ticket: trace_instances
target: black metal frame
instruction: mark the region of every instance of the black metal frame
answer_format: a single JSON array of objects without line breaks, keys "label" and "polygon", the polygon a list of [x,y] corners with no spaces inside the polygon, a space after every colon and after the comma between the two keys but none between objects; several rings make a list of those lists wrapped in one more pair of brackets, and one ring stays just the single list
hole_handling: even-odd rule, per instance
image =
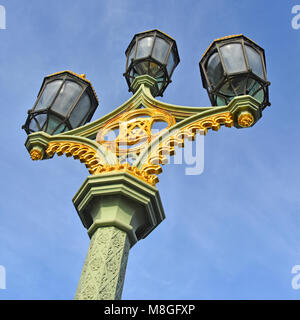
[{"label": "black metal frame", "polygon": [[[128,86],[130,91],[134,93],[134,90],[131,85],[136,76],[140,75],[136,68],[142,65],[140,64],[146,62],[146,67],[143,74],[147,74],[155,78],[162,72],[162,79],[156,82],[156,86],[151,89],[153,96],[163,96],[163,93],[171,81],[171,77],[177,65],[179,64],[180,60],[177,47],[175,40],[170,37],[159,30],[156,29],[152,30],[136,34],[133,38],[125,52],[126,58],[126,70],[124,74],[123,74],[126,79]],[[159,61],[152,57],[155,41],[157,37],[161,38],[169,43],[169,48],[167,54],[163,63]],[[149,36],[153,37],[152,47],[148,56],[136,59],[137,49],[139,41],[144,38]],[[173,51],[174,59],[174,65],[169,75],[167,69],[167,63],[172,50]],[[155,74],[151,74],[150,69],[150,63],[154,63],[158,66],[158,70]],[[135,45],[135,51],[129,62],[130,53]]]},{"label": "black metal frame", "polygon": [[[58,129],[63,125],[63,129],[59,133],[74,129],[71,124],[69,120],[71,114],[85,92],[87,93],[91,101],[91,109],[82,121],[76,126],[79,127],[90,121],[99,103],[97,98],[92,88],[91,84],[80,77],[68,71],[64,71],[59,73],[45,77],[44,79],[36,101],[32,109],[28,110],[28,116],[25,123],[22,127],[26,132],[28,134],[35,132],[30,127],[31,122],[35,121],[38,131],[47,131],[49,122],[49,115],[53,116],[60,120],[59,124],[50,132],[47,133],[51,134],[55,134]],[[70,107],[66,115],[64,116],[51,109],[55,102],[62,88],[66,81],[72,81],[81,86],[82,89],[80,93],[77,98]],[[35,110],[46,87],[50,83],[58,80],[62,80],[62,82],[54,97],[51,102],[47,107],[43,109]],[[46,114],[46,120],[42,128],[40,127],[39,123],[36,119],[37,115]]]},{"label": "black metal frame", "polygon": [[[253,96],[261,90],[264,92],[264,99],[260,106],[263,109],[270,104],[268,87],[271,83],[267,81],[266,62],[264,49],[248,38],[243,35],[237,35],[222,38],[214,41],[206,51],[199,63],[200,70],[203,86],[207,91],[212,105],[217,107],[217,98],[220,97],[225,100],[225,103],[228,104],[232,98],[232,96],[226,96],[219,91],[226,82],[229,82],[230,86],[237,96],[239,95],[232,84],[233,80],[243,76],[246,81],[243,94],[246,95],[252,90],[247,90],[248,81],[251,79],[255,80],[260,86],[256,91],[251,94]],[[239,43],[242,47],[244,59],[246,66],[246,71],[227,74],[225,65],[220,48],[225,44],[232,44],[234,43]],[[224,73],[218,84],[214,86],[211,84],[206,71],[206,67],[209,59],[216,51],[218,53]],[[263,67],[264,80],[252,72],[245,49],[245,45],[246,45],[252,48],[260,55]]]}]

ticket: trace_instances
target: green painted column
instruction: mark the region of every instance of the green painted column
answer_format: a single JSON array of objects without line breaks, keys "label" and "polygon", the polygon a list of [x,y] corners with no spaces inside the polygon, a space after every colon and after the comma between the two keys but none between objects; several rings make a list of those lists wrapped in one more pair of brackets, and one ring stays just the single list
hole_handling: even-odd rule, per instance
[{"label": "green painted column", "polygon": [[125,172],[114,172],[107,174],[89,176],[74,197],[73,202],[83,224],[87,229],[91,240],[76,293],[75,299],[86,300],[117,300],[121,299],[128,257],[130,248],[138,241],[145,238],[165,217],[158,190],[139,179]]},{"label": "green painted column", "polygon": [[130,246],[129,240],[125,232],[115,227],[100,227],[95,232],[92,237],[79,283],[75,297],[75,299],[84,300],[120,300],[124,282],[127,263]]}]

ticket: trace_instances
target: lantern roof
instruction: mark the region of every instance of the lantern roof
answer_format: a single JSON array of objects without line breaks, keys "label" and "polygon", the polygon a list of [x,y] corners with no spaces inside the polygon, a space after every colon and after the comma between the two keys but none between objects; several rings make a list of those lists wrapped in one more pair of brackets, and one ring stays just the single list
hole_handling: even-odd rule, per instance
[{"label": "lantern roof", "polygon": [[228,39],[239,38],[243,38],[247,40],[252,43],[259,48],[264,52],[264,49],[257,44],[256,42],[242,34],[238,34],[236,35],[230,35],[215,39],[209,46],[206,50],[202,56],[201,60],[203,60],[203,59],[207,53],[214,45],[214,44]]},{"label": "lantern roof", "polygon": [[90,87],[91,88],[97,102],[99,105],[99,101],[96,93],[91,82],[87,79],[85,74],[78,74],[69,70],[65,70],[63,71],[57,72],[49,75],[45,77],[41,87],[42,88],[46,79],[50,78],[54,76],[64,74],[68,74],[72,76],[74,76],[87,83]]},{"label": "lantern roof", "polygon": [[149,30],[148,30],[135,34],[136,36],[139,35],[146,33],[155,32],[155,31],[162,34],[166,36],[172,40],[175,41],[175,39],[166,33],[158,29],[151,29]]},{"label": "lantern roof", "polygon": [[131,48],[133,43],[134,43],[137,36],[142,36],[140,35],[151,33],[155,33],[155,32],[167,38],[173,42],[173,47],[175,50],[177,55],[178,61],[179,63],[180,61],[180,57],[179,59],[178,51],[175,39],[166,33],[161,31],[162,30],[156,29],[151,29],[146,31],[145,31],[135,34],[127,48],[125,52],[125,55],[127,55],[128,50]]}]

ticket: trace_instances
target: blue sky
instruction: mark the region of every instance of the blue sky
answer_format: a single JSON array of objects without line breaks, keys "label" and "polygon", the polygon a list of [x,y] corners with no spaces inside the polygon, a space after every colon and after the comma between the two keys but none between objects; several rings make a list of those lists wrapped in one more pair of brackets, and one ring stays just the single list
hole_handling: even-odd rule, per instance
[{"label": "blue sky", "polygon": [[58,71],[67,70],[85,74],[92,82],[100,100],[100,105],[93,118],[95,120],[120,105],[130,97],[124,77],[125,59],[124,51],[135,33],[157,28],[176,38],[181,61],[173,75],[173,81],[167,89],[162,100],[174,104],[196,106],[209,106],[210,102],[202,86],[198,63],[205,50],[214,39],[231,34],[244,34],[265,48],[272,106],[265,109],[262,119],[252,128],[242,130],[223,128],[217,132],[209,131],[205,139],[205,169],[200,176],[186,176],[184,165],[165,166],[158,185],[166,214],[166,218],[153,233],[133,247],[130,253],[122,299],[300,299],[300,291],[292,288],[292,266],[300,264],[300,181],[299,118],[300,30],[291,28],[292,8],[298,1],[236,1],[156,0],[148,1],[126,0],[102,1],[96,0],[10,1],[0,0],[0,5],[5,5],[7,17],[7,30],[0,30],[0,55],[1,147],[0,240],[0,264],[6,268],[6,290],[0,290],[0,299],[73,299],[89,243],[88,235],[82,225],[71,200],[89,173],[79,161],[59,157],[48,161],[32,162],[24,146],[26,135],[21,127],[35,100],[44,76]]}]

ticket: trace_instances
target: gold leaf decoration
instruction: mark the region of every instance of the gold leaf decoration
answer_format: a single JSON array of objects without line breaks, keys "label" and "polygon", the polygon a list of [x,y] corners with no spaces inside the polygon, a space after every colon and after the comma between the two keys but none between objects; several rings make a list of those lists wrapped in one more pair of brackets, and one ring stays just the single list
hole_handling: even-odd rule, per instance
[{"label": "gold leaf decoration", "polygon": [[36,160],[42,160],[43,158],[43,154],[41,150],[34,148],[33,148],[30,152],[31,159],[35,161]]},{"label": "gold leaf decoration", "polygon": [[[169,112],[155,108],[146,108],[144,109],[139,109],[126,112],[121,114],[107,122],[100,130],[97,136],[96,141],[110,150],[118,157],[127,154],[134,154],[138,155],[149,143],[159,135],[161,131],[153,133],[152,131],[152,127],[155,122],[162,122],[166,123],[166,128],[162,130],[167,130],[176,123],[175,118]],[[108,133],[113,131],[118,129],[118,133],[111,140],[106,140],[105,137]]]},{"label": "gold leaf decoration", "polygon": [[254,118],[252,114],[250,112],[246,111],[242,112],[241,113],[238,117],[238,123],[242,128],[246,128],[251,126],[254,122]]},{"label": "gold leaf decoration", "polygon": [[95,174],[98,168],[103,166],[103,162],[98,153],[92,148],[86,145],[80,143],[76,143],[67,141],[61,141],[57,142],[50,142],[46,151],[47,155],[51,158],[55,153],[59,156],[64,154],[68,157],[73,156],[74,159],[78,159],[85,164],[91,174]]},{"label": "gold leaf decoration", "polygon": [[126,172],[136,177],[153,186],[158,182],[158,177],[150,175],[146,172],[142,171],[135,167],[130,166],[128,163],[123,164],[119,164],[113,165],[105,164],[98,153],[93,148],[83,144],[66,141],[60,141],[58,142],[50,142],[46,151],[47,155],[51,158],[55,153],[59,156],[64,154],[68,157],[73,156],[74,159],[79,159],[89,170],[90,174],[94,175],[99,174],[110,172]]},{"label": "gold leaf decoration", "polygon": [[219,114],[213,115],[194,122],[185,126],[181,129],[177,130],[167,138],[161,142],[158,146],[151,151],[146,162],[142,165],[142,171],[147,173],[153,176],[160,174],[162,171],[161,165],[165,165],[168,161],[167,156],[174,155],[175,151],[175,147],[184,147],[184,141],[187,137],[188,140],[194,140],[197,132],[201,134],[206,135],[208,128],[217,131],[221,125],[225,125],[227,127],[233,127],[233,115],[229,112],[225,112]]}]

